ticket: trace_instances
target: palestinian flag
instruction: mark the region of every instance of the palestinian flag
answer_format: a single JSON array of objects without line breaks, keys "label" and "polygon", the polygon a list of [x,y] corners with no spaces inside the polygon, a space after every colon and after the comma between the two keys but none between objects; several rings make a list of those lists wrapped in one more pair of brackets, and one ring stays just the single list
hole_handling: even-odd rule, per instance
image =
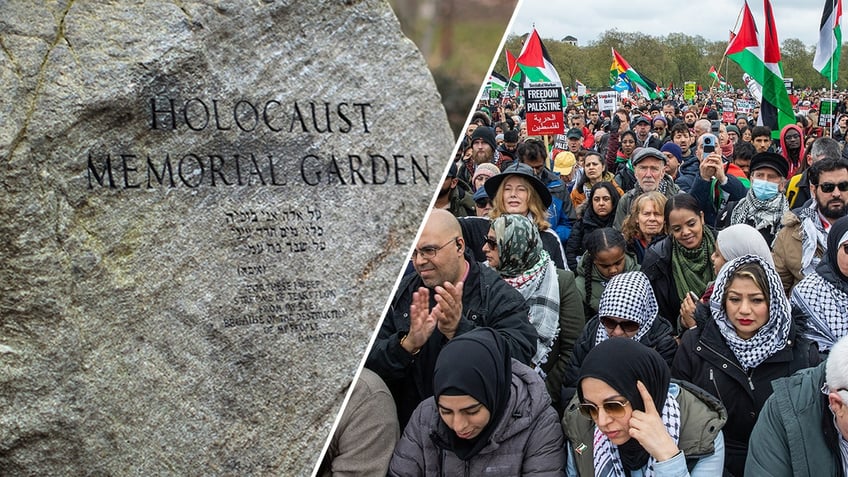
[{"label": "palestinian flag", "polygon": [[813,67],[833,84],[837,80],[842,41],[841,26],[842,9],[841,6],[842,0],[825,0],[824,8],[821,21],[819,38],[813,63]]},{"label": "palestinian flag", "polygon": [[528,37],[516,61],[520,70],[525,74],[525,82],[534,83],[544,82],[551,83],[562,83],[558,74],[552,63],[550,56],[542,43],[540,38],[535,28]]},{"label": "palestinian flag", "polygon": [[494,71],[493,70],[488,80],[488,83],[491,91],[505,91],[508,81],[508,79],[502,75]]},{"label": "palestinian flag", "polygon": [[511,81],[517,83],[520,81],[521,71],[518,66],[517,61],[515,57],[509,50],[505,49],[506,60],[508,72],[508,76]]},{"label": "palestinian flag", "polygon": [[719,84],[720,89],[725,89],[728,84],[725,80],[723,76],[718,72],[714,66],[710,66],[709,75],[713,80]]},{"label": "palestinian flag", "polygon": [[626,81],[630,86],[630,91],[639,92],[644,96],[653,99],[658,98],[657,88],[657,84],[646,77],[630,66],[624,58],[616,52],[613,47],[612,51],[613,59],[610,74],[612,81],[615,71],[615,77],[620,78],[623,76],[626,77]]},{"label": "palestinian flag", "polygon": [[746,0],[744,4],[742,25],[729,44],[725,53],[733,61],[758,84],[762,87],[761,117],[764,125],[771,128],[773,134],[778,134],[784,125],[795,123],[795,116],[784,83],[778,41],[769,0],[764,0],[766,21],[765,48],[761,48],[755,23]]}]

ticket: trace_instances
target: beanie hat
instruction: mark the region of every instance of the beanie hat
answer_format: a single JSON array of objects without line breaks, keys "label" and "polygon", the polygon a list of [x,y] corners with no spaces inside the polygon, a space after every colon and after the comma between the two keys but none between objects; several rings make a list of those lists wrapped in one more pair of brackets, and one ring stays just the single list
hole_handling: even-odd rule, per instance
[{"label": "beanie hat", "polygon": [[474,144],[475,140],[480,139],[484,141],[489,144],[493,151],[497,149],[494,132],[491,128],[485,126],[481,126],[476,128],[472,134],[471,139],[471,144]]},{"label": "beanie hat", "polygon": [[661,147],[661,152],[668,152],[672,153],[681,164],[683,162],[682,155],[682,151],[680,147],[676,144],[672,142],[667,142]]}]

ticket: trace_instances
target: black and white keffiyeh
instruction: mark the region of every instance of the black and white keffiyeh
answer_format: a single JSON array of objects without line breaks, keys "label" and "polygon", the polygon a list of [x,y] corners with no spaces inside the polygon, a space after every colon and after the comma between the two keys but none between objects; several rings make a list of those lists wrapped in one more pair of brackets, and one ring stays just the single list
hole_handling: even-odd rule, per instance
[{"label": "black and white keffiyeh", "polygon": [[[622,477],[626,475],[622,465],[617,446],[611,443],[604,433],[595,426],[593,440],[593,462],[596,476],[611,477]],[[668,393],[660,415],[667,431],[677,445],[679,440],[681,423],[681,418],[679,404],[672,394]],[[647,467],[644,473],[645,477],[655,476],[654,466],[657,460],[652,456],[648,460]]]},{"label": "black and white keffiyeh", "polygon": [[828,351],[837,340],[848,334],[848,277],[839,270],[838,263],[839,248],[848,242],[848,217],[844,217],[833,223],[827,238],[827,249],[824,257],[814,273],[807,276],[792,289],[791,303],[802,311],[806,318],[807,328],[804,333],[808,338],[817,343],[820,351]]},{"label": "black and white keffiyeh", "polygon": [[817,204],[813,200],[810,206],[800,210],[798,214],[800,222],[802,250],[801,271],[804,276],[812,274],[820,261],[815,255],[818,247],[825,251],[827,247],[827,234],[821,220],[818,215]]},{"label": "black and white keffiyeh", "polygon": [[752,188],[745,197],[736,204],[731,215],[731,224],[746,224],[750,225],[759,231],[764,231],[771,237],[775,237],[782,226],[782,217],[785,212],[789,210],[788,202],[785,195],[779,193],[769,200],[760,200],[754,193]]},{"label": "black and white keffiyeh", "polygon": [[[658,305],[651,285],[646,275],[640,271],[622,273],[613,277],[607,284],[599,301],[598,316],[603,317],[607,316],[636,322],[640,324],[639,330],[632,339],[638,341],[647,334],[656,318],[658,311]],[[606,328],[600,325],[596,334],[595,345],[609,338]]]},{"label": "black and white keffiyeh", "polygon": [[[719,272],[710,301],[712,315],[718,326],[721,333],[729,347],[745,371],[756,367],[765,360],[787,346],[791,317],[789,301],[784,292],[779,276],[772,265],[757,255],[745,255],[726,263]],[[763,268],[768,279],[769,313],[769,320],[748,340],[739,337],[723,306],[723,300],[733,276],[738,268],[746,263],[757,263]]]},{"label": "black and white keffiyeh", "polygon": [[807,276],[793,288],[791,296],[791,304],[799,308],[807,318],[806,322],[807,326],[804,335],[818,345],[818,349],[823,352],[829,350],[840,337],[848,335],[848,294],[836,288],[817,272]]}]

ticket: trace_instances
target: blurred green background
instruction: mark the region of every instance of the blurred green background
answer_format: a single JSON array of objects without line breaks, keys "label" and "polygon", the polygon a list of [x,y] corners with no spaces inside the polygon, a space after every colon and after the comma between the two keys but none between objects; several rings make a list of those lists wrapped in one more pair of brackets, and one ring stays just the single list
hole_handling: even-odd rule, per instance
[{"label": "blurred green background", "polygon": [[419,48],[427,61],[441,95],[454,135],[458,137],[486,77],[488,70],[515,8],[518,0],[389,0],[400,22],[403,31]]}]

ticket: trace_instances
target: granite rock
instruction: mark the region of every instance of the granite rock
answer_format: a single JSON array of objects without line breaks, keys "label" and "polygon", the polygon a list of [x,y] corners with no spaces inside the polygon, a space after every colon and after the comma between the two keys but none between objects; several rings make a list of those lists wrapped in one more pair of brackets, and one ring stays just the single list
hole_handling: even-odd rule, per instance
[{"label": "granite rock", "polygon": [[311,472],[439,180],[453,142],[440,99],[420,54],[402,34],[390,8],[383,1],[68,1],[28,2],[4,2],[0,25],[0,151],[4,166],[0,176],[0,465],[3,475],[300,475]]}]

